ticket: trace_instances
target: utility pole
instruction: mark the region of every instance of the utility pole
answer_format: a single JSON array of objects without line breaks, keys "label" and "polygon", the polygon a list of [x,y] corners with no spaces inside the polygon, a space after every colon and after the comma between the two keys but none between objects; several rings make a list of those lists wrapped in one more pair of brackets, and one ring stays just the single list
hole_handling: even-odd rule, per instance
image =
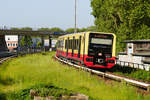
[{"label": "utility pole", "polygon": [[75,22],[74,33],[77,33],[77,12],[76,14],[77,10],[77,0],[75,0]]}]

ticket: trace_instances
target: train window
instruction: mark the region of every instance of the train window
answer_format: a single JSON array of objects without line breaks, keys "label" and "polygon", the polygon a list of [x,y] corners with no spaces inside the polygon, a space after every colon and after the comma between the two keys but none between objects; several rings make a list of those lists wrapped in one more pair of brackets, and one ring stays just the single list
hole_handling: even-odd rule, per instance
[{"label": "train window", "polygon": [[68,40],[66,40],[66,50],[68,46]]},{"label": "train window", "polygon": [[74,49],[76,49],[76,38],[74,41]]},{"label": "train window", "polygon": [[70,50],[71,48],[71,39],[70,41]]},{"label": "train window", "polygon": [[78,39],[76,39],[75,48],[76,49],[78,49]]},{"label": "train window", "polygon": [[72,50],[74,47],[74,40],[72,40]]},{"label": "train window", "polygon": [[72,50],[74,47],[74,40],[72,40]]},{"label": "train window", "polygon": [[73,38],[72,40],[72,50],[73,48]]},{"label": "train window", "polygon": [[65,50],[66,48],[67,41],[65,39]]},{"label": "train window", "polygon": [[71,50],[73,46],[73,41],[71,39]]},{"label": "train window", "polygon": [[75,49],[75,39],[73,39],[73,49]]},{"label": "train window", "polygon": [[67,46],[69,50],[69,38],[67,41]]},{"label": "train window", "polygon": [[79,49],[79,38],[77,41],[77,49]]},{"label": "train window", "polygon": [[71,47],[71,40],[69,40],[69,50]]},{"label": "train window", "polygon": [[70,40],[67,42],[69,42],[68,45],[69,43],[68,47],[70,50]]}]

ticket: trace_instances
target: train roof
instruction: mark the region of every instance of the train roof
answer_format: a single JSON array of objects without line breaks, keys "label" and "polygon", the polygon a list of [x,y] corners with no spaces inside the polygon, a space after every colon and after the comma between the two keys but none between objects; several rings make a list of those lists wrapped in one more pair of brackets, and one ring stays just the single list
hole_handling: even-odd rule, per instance
[{"label": "train roof", "polygon": [[67,36],[75,35],[79,34],[83,34],[86,33],[84,34],[89,33],[100,33],[107,34],[111,34],[116,35],[113,33],[101,32],[95,32],[87,31],[89,32],[85,32],[75,33],[67,34],[59,37],[61,38]]}]

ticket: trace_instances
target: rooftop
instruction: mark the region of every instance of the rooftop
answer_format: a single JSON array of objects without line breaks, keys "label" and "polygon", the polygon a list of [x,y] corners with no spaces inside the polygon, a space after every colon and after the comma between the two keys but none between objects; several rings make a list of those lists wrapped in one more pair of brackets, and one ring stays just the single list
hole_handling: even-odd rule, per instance
[{"label": "rooftop", "polygon": [[122,42],[125,43],[146,43],[144,42],[149,43],[150,43],[150,39],[146,39],[144,40],[126,40]]}]

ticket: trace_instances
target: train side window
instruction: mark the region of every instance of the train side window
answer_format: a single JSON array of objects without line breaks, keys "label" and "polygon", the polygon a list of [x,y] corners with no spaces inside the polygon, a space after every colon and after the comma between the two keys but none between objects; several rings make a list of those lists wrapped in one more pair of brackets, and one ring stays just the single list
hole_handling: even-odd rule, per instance
[{"label": "train side window", "polygon": [[67,45],[69,50],[70,46],[69,48],[70,45],[70,42],[69,41],[71,40],[68,40],[68,45]]},{"label": "train side window", "polygon": [[78,39],[76,39],[76,51],[78,48]]},{"label": "train side window", "polygon": [[66,40],[66,50],[68,47],[68,40]]},{"label": "train side window", "polygon": [[75,49],[75,37],[73,40],[73,49]]},{"label": "train side window", "polygon": [[67,40],[65,40],[65,50],[67,47]]},{"label": "train side window", "polygon": [[73,48],[73,38],[72,40],[72,50]]},{"label": "train side window", "polygon": [[71,48],[71,39],[70,41],[70,50]]},{"label": "train side window", "polygon": [[71,40],[71,50],[73,47],[73,40]]},{"label": "train side window", "polygon": [[71,39],[71,48],[71,50],[73,45],[72,44],[73,43]]},{"label": "train side window", "polygon": [[70,48],[70,39],[69,41],[69,50]]},{"label": "train side window", "polygon": [[76,38],[74,41],[74,49],[76,49]]},{"label": "train side window", "polygon": [[77,49],[79,49],[79,38],[77,41]]}]

